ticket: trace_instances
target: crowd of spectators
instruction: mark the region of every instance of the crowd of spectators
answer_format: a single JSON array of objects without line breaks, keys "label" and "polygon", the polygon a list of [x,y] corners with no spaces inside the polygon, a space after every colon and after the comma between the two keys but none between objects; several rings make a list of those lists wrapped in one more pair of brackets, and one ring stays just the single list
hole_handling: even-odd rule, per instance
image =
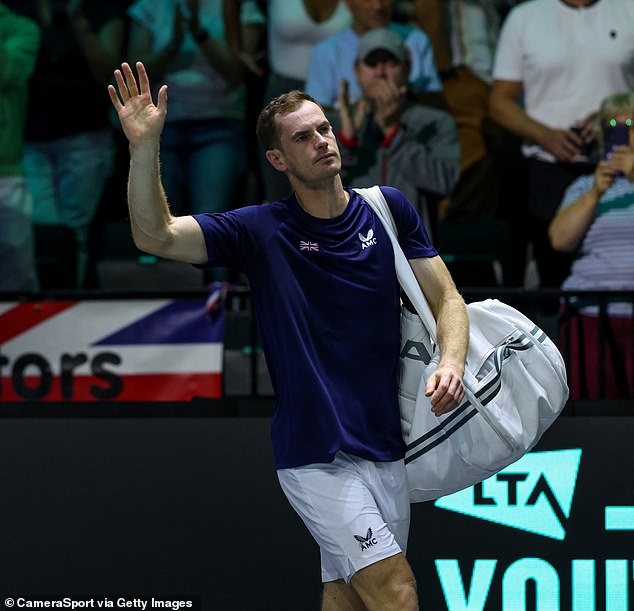
[{"label": "crowd of spectators", "polygon": [[[0,291],[11,293],[46,289],[105,288],[97,268],[106,241],[110,251],[135,252],[125,233],[107,233],[107,226],[126,223],[127,149],[105,91],[121,61],[143,61],[155,86],[169,85],[169,113],[161,141],[161,174],[169,203],[176,214],[220,211],[260,201],[275,201],[291,194],[288,179],[267,162],[255,139],[255,120],[262,106],[277,94],[294,89],[304,89],[322,105],[337,134],[342,155],[342,176],[349,186],[391,185],[403,191],[418,210],[443,255],[451,243],[471,251],[475,260],[508,232],[510,246],[496,284],[511,287],[560,287],[573,290],[634,290],[634,225],[634,3],[630,0],[1,0],[0,5]],[[632,304],[611,303],[606,314],[586,299],[573,302],[560,316],[562,337],[580,359],[571,370],[573,391],[578,393],[604,353],[609,370],[604,397],[632,396],[631,381],[624,372],[632,368]],[[56,268],[44,265],[43,260],[73,253]],[[456,281],[481,285],[481,277],[470,272]],[[606,342],[602,353],[582,348],[599,340]],[[599,388],[584,388],[584,396],[599,396]],[[608,320],[600,330],[599,314]]]},{"label": "crowd of spectators", "polygon": [[[143,60],[155,85],[168,83],[170,110],[161,143],[161,174],[170,204],[176,213],[214,212],[258,201],[273,201],[290,194],[287,178],[267,164],[255,140],[254,123],[260,108],[277,93],[302,88],[323,105],[337,132],[342,152],[344,180],[353,187],[387,183],[404,191],[417,208],[437,241],[459,222],[477,249],[481,222],[500,221],[511,236],[513,263],[498,283],[506,286],[602,288],[596,255],[618,227],[626,245],[634,236],[629,213],[614,221],[598,207],[632,209],[632,140],[625,141],[611,158],[603,158],[605,121],[632,124],[634,109],[628,96],[634,86],[634,1],[625,0],[3,0],[0,11],[0,291],[32,291],[42,288],[101,288],[96,268],[104,225],[125,219],[126,150],[110,109],[106,88],[121,61]],[[45,278],[38,257],[50,239],[73,242],[72,273],[57,279]],[[634,289],[634,258],[627,255],[618,278],[608,288],[626,290]],[[591,202],[573,237],[569,235],[572,213],[580,200]],[[601,104],[616,95],[623,96],[609,117]],[[593,274],[575,284],[591,259]]]}]

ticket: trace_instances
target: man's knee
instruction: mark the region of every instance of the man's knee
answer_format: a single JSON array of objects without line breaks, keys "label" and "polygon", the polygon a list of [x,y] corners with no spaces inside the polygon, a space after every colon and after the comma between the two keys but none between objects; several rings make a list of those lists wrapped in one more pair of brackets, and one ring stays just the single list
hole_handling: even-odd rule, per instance
[{"label": "man's knee", "polygon": [[394,609],[399,609],[413,611],[418,608],[418,602],[416,580],[411,570],[408,565],[408,571],[394,572],[386,582],[384,589],[387,599],[395,601]]},{"label": "man's knee", "polygon": [[321,611],[366,611],[366,607],[352,586],[348,584],[342,579],[336,581],[324,583]]},{"label": "man's knee", "polygon": [[417,589],[415,577],[409,565],[402,554],[398,554],[389,558],[382,560],[359,571],[352,579],[351,584],[357,592],[369,610],[379,609],[383,610],[416,611],[418,607]]}]

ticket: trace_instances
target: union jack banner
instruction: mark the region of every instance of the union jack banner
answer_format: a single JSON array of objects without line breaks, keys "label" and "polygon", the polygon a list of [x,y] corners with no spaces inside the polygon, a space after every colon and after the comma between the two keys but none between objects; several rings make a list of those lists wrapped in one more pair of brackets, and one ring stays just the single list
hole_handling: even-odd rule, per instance
[{"label": "union jack banner", "polygon": [[171,299],[133,299],[127,300],[0,302],[0,401],[189,401],[197,397],[220,397],[222,390],[222,362],[224,323],[224,309],[212,318],[207,314],[204,299],[187,300]]},{"label": "union jack banner", "polygon": [[319,244],[315,242],[307,241],[301,241],[300,244],[300,251],[319,251]]}]

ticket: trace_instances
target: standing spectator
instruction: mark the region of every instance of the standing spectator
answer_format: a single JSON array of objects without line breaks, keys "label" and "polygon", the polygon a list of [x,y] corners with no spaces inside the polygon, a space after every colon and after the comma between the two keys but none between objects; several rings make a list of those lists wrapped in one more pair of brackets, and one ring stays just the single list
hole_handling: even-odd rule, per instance
[{"label": "standing spectator", "polygon": [[444,111],[420,105],[408,89],[408,80],[410,65],[407,49],[401,37],[394,31],[384,28],[369,30],[360,38],[355,65],[355,75],[363,96],[356,105],[351,105],[347,93],[347,82],[342,88],[338,105],[341,125],[339,136],[342,158],[342,175],[346,184],[369,186],[376,184],[389,184],[401,190],[416,207],[433,235],[436,225],[436,205],[438,200],[451,192],[459,176],[460,147],[455,124],[450,115]]},{"label": "standing spectator", "polygon": [[569,258],[555,253],[550,246],[547,233],[549,223],[558,207],[567,186],[577,177],[588,173],[594,167],[586,149],[592,138],[592,120],[603,98],[607,95],[626,90],[624,67],[634,44],[634,3],[630,0],[528,0],[513,8],[502,27],[496,56],[490,106],[492,117],[509,130],[525,140],[522,153],[529,158],[528,226],[541,282],[543,286],[559,286],[569,270]]},{"label": "standing spectator", "polygon": [[[223,0],[136,0],[129,10],[131,25],[129,56],[143,60],[150,74],[167,83],[173,101],[161,140],[161,165],[163,182],[171,207],[176,214],[221,211],[230,209],[240,183],[246,171],[246,96],[244,84],[244,66],[237,53],[231,50],[226,42],[223,13]],[[241,33],[247,52],[256,47],[263,28],[264,17],[254,1],[241,2]]]},{"label": "standing spectator", "polygon": [[34,291],[38,285],[35,262],[32,222],[32,200],[24,179],[22,166],[23,132],[25,122],[28,91],[28,80],[34,70],[40,38],[39,27],[32,21],[14,13],[4,4],[0,2],[0,118],[0,210],[0,291]]},{"label": "standing spectator", "polygon": [[411,62],[409,79],[416,93],[429,94],[428,100],[436,104],[444,103],[442,96],[442,85],[434,61],[433,50],[427,35],[419,28],[397,23],[391,21],[393,0],[345,0],[354,18],[351,26],[329,37],[317,44],[312,51],[306,86],[306,92],[325,108],[334,108],[339,96],[340,87],[343,80],[348,82],[350,99],[354,102],[360,98],[361,90],[354,73],[355,60],[360,37],[368,31],[375,28],[389,28],[401,35],[410,51]]},{"label": "standing spectator", "polygon": [[[304,89],[313,45],[349,26],[352,22],[352,18],[344,0],[267,0],[267,48],[268,70],[263,96],[265,102],[285,92],[296,89]],[[274,201],[290,195],[290,185],[285,175],[274,170],[264,158],[263,154],[258,154],[264,186],[264,200]],[[233,22],[231,26],[234,31],[237,27],[237,15],[241,0],[225,0],[232,10]]]},{"label": "standing spectator", "polygon": [[500,0],[414,0],[415,17],[418,24],[428,35],[433,47],[436,64],[443,83],[444,94],[449,110],[457,125],[461,151],[460,171],[461,177],[443,212],[443,217],[452,220],[464,220],[496,217],[497,212],[501,169],[497,159],[502,138],[500,132],[488,118],[488,104],[492,80],[493,64],[500,26],[500,18],[497,8]]},{"label": "standing spectator", "polygon": [[[570,274],[561,287],[568,290],[634,290],[634,93],[610,95],[603,103],[596,119],[603,156],[593,173],[577,178],[567,189],[559,210],[550,224],[549,233],[554,250],[576,253]],[[575,303],[577,311],[572,321],[568,320],[562,329],[571,333],[570,376],[572,398],[634,398],[634,369],[632,345],[632,304],[609,303],[607,324],[604,329],[605,357],[603,364],[605,373],[605,385],[603,397],[599,395],[597,376],[599,368],[599,322],[596,305],[592,306],[587,301]],[[616,147],[608,156],[602,132],[611,122],[629,130],[629,145]],[[587,396],[581,397],[581,381],[587,385]]]},{"label": "standing spectator", "polygon": [[[34,15],[42,31],[42,42],[34,74],[30,82],[30,95],[25,133],[24,164],[26,179],[34,201],[33,220],[38,225],[65,225],[73,229],[77,250],[77,286],[84,286],[89,254],[89,230],[114,161],[114,142],[108,106],[103,94],[113,67],[120,61],[124,32],[123,14],[118,4],[110,0],[32,0],[22,5]],[[68,104],[66,96],[85,101],[80,107]]]}]

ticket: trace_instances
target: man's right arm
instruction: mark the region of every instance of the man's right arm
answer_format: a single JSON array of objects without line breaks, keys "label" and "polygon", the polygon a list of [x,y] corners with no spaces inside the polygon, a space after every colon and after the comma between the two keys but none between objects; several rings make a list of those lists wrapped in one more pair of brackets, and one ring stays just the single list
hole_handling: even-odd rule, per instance
[{"label": "man's right arm", "polygon": [[167,199],[160,180],[159,167],[158,143],[148,143],[131,151],[128,191],[128,202],[133,239],[139,249],[155,255],[184,262],[201,264],[207,261],[206,247],[200,224],[191,216],[174,216],[170,213]]},{"label": "man's right arm", "polygon": [[464,389],[463,378],[469,341],[469,320],[466,307],[463,299],[457,290],[450,274],[440,256],[412,259],[410,264],[418,281],[436,321],[436,338],[440,353],[440,360],[437,368],[428,379],[425,394],[431,398],[432,411],[438,416],[447,413],[458,406],[464,397]]},{"label": "man's right arm", "polygon": [[163,257],[191,263],[203,263],[207,261],[206,245],[202,231],[196,220],[190,216],[175,217],[170,213],[168,203],[160,180],[159,163],[159,144],[167,110],[167,86],[161,87],[156,106],[152,100],[149,80],[142,62],[137,62],[138,84],[128,63],[122,64],[122,69],[114,71],[117,88],[110,84],[108,88],[109,94],[129,143],[130,153],[130,168],[128,188],[128,200],[132,231],[135,244],[142,250]]},{"label": "man's right arm", "polygon": [[499,80],[495,80],[492,86],[489,103],[490,115],[498,123],[513,133],[525,139],[536,143],[556,157],[559,161],[570,162],[579,154],[583,141],[581,137],[568,129],[552,129],[530,117],[519,103],[519,98],[524,85],[520,82]]}]

